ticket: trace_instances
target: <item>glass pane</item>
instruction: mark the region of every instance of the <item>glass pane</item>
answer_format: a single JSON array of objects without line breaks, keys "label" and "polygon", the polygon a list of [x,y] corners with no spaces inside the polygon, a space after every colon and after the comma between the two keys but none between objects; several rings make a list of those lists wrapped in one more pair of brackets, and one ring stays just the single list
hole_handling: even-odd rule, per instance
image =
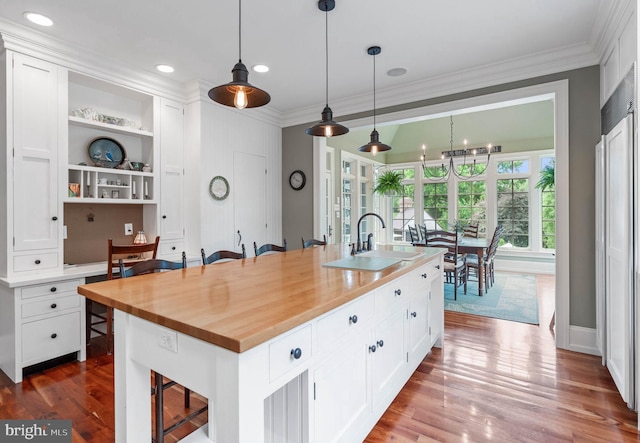
[{"label": "glass pane", "polygon": [[343,173],[346,174],[351,174],[351,169],[352,165],[350,161],[343,161]]},{"label": "glass pane", "polygon": [[511,173],[513,172],[513,166],[511,161],[500,161],[502,162],[497,162],[497,170],[498,174],[502,174]]},{"label": "glass pane", "polygon": [[527,160],[518,160],[513,162],[513,172],[516,173],[528,173],[529,171],[529,161]]}]

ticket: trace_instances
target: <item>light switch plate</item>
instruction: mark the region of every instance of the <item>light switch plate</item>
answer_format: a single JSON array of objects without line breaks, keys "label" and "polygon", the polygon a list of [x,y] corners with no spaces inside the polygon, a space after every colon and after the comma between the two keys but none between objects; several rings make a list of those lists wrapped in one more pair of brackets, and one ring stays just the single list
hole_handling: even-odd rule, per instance
[{"label": "light switch plate", "polygon": [[133,224],[131,223],[125,223],[124,228],[125,226],[125,235],[133,235]]}]

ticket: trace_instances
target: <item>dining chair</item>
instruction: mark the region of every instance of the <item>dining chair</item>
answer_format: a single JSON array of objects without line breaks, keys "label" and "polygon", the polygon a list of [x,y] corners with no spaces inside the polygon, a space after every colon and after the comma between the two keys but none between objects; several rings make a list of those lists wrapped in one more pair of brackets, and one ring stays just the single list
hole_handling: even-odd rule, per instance
[{"label": "dining chair", "polygon": [[[104,305],[87,298],[85,307],[86,315],[86,341],[89,346],[91,342],[91,334],[94,333],[106,337],[106,342],[107,354],[113,353],[113,308]],[[145,259],[143,254],[149,254],[151,258],[155,258],[157,253],[160,237],[158,235],[153,243],[138,245],[114,245],[112,239],[108,239],[107,280],[111,280],[119,277],[119,273],[113,273],[114,269],[119,269],[119,258],[123,258],[127,266],[138,262]]]},{"label": "dining chair", "polygon": [[256,242],[253,243],[254,247],[255,257],[259,256],[267,252],[287,252],[287,243],[285,238],[283,241],[283,246],[268,243],[263,245],[258,248]]},{"label": "dining chair", "polygon": [[203,248],[201,250],[202,261],[203,265],[210,264],[220,260],[227,259],[242,259],[246,258],[246,252],[245,245],[243,244],[241,245],[242,251],[241,253],[225,250],[220,250],[213,253],[207,257]]},{"label": "dining chair", "polygon": [[323,246],[327,244],[326,235],[323,235],[323,240],[312,239],[304,240],[304,237],[302,237],[302,243],[303,249],[305,249],[315,245],[318,246]]},{"label": "dining chair", "polygon": [[495,281],[495,278],[493,270],[493,263],[495,255],[503,229],[502,226],[498,225],[495,230],[490,243],[485,254],[480,262],[477,254],[467,254],[466,258],[467,274],[467,278],[469,278],[473,272],[478,279],[479,273],[479,267],[483,268],[485,291],[488,291]]},{"label": "dining chair", "polygon": [[421,243],[421,240],[418,232],[418,228],[414,225],[413,226],[409,225],[408,226],[408,230],[410,238],[410,242],[414,245],[417,245]]},{"label": "dining chair", "polygon": [[426,246],[435,247],[448,248],[444,256],[444,271],[446,283],[452,283],[454,286],[454,300],[457,300],[457,287],[464,284],[464,293],[467,294],[467,268],[465,258],[465,254],[458,253],[458,237],[456,232],[438,230],[427,231],[427,236],[425,240]]},{"label": "dining chair", "polygon": [[[206,405],[174,423],[170,426],[164,428],[164,416],[163,412],[164,400],[164,391],[173,386],[180,386],[174,381],[164,381],[164,376],[158,372],[152,371],[154,376],[154,385],[151,391],[151,395],[155,395],[155,430],[156,436],[155,441],[159,443],[164,442],[164,437],[179,427],[209,409]],[[181,262],[176,262],[159,259],[151,259],[140,262],[128,267],[122,259],[119,259],[120,275],[122,279],[159,272],[185,269],[187,266],[186,254],[183,250]],[[184,386],[184,405],[185,409],[190,408],[190,395],[191,391]]]},{"label": "dining chair", "polygon": [[425,241],[427,234],[426,224],[422,223],[424,224],[419,224],[417,225],[418,229],[418,231],[423,242],[425,242]]},{"label": "dining chair", "polygon": [[464,228],[464,235],[465,237],[474,238],[478,238],[479,224],[479,222],[475,221],[470,221]]}]

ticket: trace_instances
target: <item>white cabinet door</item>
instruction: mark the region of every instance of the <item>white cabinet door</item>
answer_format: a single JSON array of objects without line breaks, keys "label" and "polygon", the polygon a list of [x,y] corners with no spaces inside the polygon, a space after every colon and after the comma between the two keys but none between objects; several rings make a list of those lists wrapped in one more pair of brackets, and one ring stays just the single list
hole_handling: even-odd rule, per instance
[{"label": "white cabinet door", "polygon": [[623,399],[632,409],[634,404],[632,334],[633,330],[632,267],[633,260],[632,251],[632,173],[631,169],[632,161],[631,149],[632,145],[631,132],[633,115],[622,120],[605,138],[606,164],[606,243],[605,247],[606,265],[606,290],[607,366]]},{"label": "white cabinet door", "polygon": [[410,355],[416,354],[420,347],[427,349],[431,347],[429,332],[429,317],[428,300],[429,292],[417,295],[411,300],[408,312],[409,340],[409,347],[408,351]]},{"label": "white cabinet door", "polygon": [[406,309],[396,309],[384,320],[374,327],[374,338],[370,346],[375,346],[376,350],[371,354],[372,364],[372,383],[373,391],[372,396],[374,403],[373,411],[379,410],[380,405],[388,403],[398,393],[396,383],[403,378],[397,374],[404,369],[406,363],[404,325]]},{"label": "white cabinet door", "polygon": [[59,244],[58,236],[60,217],[58,203],[58,183],[57,179],[59,122],[57,109],[58,101],[58,69],[55,65],[15,54],[13,70],[13,112],[14,184],[13,203],[14,251],[23,251],[58,248]]},{"label": "white cabinet door", "polygon": [[315,441],[325,443],[341,441],[353,441],[349,436],[352,425],[361,422],[363,415],[369,414],[369,378],[367,374],[367,348],[364,339],[345,341],[335,347],[335,351],[329,354],[326,360],[314,373],[315,420],[314,424],[315,434]]},{"label": "white cabinet door", "polygon": [[184,120],[184,107],[180,104],[162,99],[160,119],[161,131],[160,139],[161,149],[161,162],[160,233],[161,241],[181,239],[184,237],[184,217],[183,200],[184,176],[183,172]]}]

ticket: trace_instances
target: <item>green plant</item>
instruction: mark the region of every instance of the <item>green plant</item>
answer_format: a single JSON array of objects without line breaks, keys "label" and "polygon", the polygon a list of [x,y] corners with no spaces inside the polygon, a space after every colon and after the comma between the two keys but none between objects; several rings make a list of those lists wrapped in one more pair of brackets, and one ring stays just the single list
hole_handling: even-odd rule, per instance
[{"label": "green plant", "polygon": [[540,172],[540,178],[536,184],[535,188],[540,189],[543,191],[547,190],[547,188],[553,187],[555,184],[555,162],[552,163],[544,167]]},{"label": "green plant", "polygon": [[402,176],[399,171],[391,170],[386,170],[378,176],[376,185],[373,190],[373,192],[383,195],[401,195],[403,191],[402,182]]}]

